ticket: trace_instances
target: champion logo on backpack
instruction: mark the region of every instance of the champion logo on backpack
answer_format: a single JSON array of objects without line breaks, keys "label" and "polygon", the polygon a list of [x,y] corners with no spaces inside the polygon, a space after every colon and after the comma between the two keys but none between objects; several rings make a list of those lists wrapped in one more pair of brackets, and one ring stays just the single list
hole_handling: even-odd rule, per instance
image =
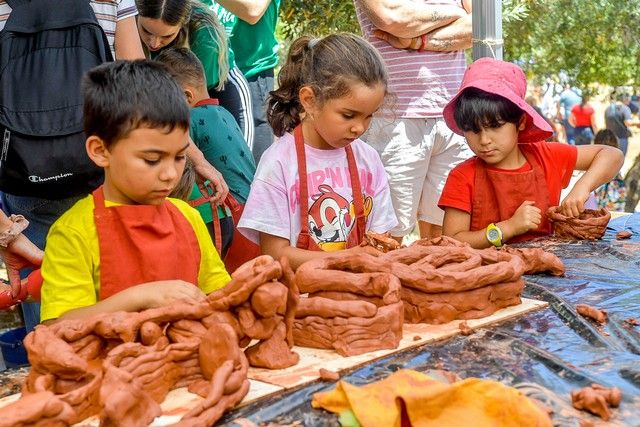
[{"label": "champion logo on backpack", "polygon": [[72,173],[62,173],[64,174],[59,174],[54,176],[48,177],[41,177],[33,175],[29,176],[29,181],[36,183],[37,182],[44,182],[54,180],[56,181],[73,175]]},{"label": "champion logo on backpack", "polygon": [[96,17],[89,0],[56,0],[54,8],[50,0],[6,0],[12,10],[0,35],[0,135],[3,135],[0,170],[0,190],[15,195],[57,199],[89,193],[103,182],[103,173],[89,158],[85,149],[85,136],[83,130],[83,101],[81,91],[81,78],[86,71],[105,62],[113,60],[107,38]]}]

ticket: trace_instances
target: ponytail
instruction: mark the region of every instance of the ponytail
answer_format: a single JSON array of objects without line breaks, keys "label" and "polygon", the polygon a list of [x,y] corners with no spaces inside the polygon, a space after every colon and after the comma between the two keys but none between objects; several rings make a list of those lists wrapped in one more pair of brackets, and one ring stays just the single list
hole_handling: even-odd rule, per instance
[{"label": "ponytail", "polygon": [[298,97],[299,91],[304,84],[305,66],[312,54],[309,44],[312,38],[307,36],[303,36],[294,41],[289,50],[288,56],[278,75],[278,89],[271,91],[267,103],[267,119],[276,136],[280,137],[285,133],[290,131],[300,123],[300,114],[304,111]]}]

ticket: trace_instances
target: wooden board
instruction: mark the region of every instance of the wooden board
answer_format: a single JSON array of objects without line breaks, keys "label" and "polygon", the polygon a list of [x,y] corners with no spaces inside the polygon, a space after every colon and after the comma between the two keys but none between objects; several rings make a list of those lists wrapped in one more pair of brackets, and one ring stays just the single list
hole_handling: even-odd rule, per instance
[{"label": "wooden board", "polygon": [[[297,365],[281,370],[270,370],[255,368],[249,368],[249,378],[280,386],[286,389],[290,389],[316,380],[320,377],[318,371],[320,367],[335,372],[341,373],[397,352],[419,346],[427,343],[442,340],[460,334],[460,330],[458,326],[461,321],[456,320],[442,325],[414,324],[403,324],[403,337],[398,348],[389,350],[382,350],[349,357],[342,357],[332,350],[325,350],[299,347],[295,346],[293,350],[300,355],[300,361]],[[473,329],[508,320],[547,306],[546,302],[522,298],[522,304],[505,308],[496,312],[492,315],[481,319],[467,320],[467,324]]]},{"label": "wooden board", "polygon": [[[300,362],[292,367],[280,370],[271,370],[256,368],[249,368],[250,391],[239,406],[243,406],[272,395],[316,381],[319,377],[318,369],[323,368],[336,372],[342,373],[389,355],[427,343],[442,340],[460,334],[459,321],[454,321],[443,325],[407,324],[403,325],[403,337],[397,349],[382,350],[351,357],[342,357],[334,351],[299,347],[293,347],[300,356]],[[162,404],[163,415],[155,419],[151,426],[165,426],[179,421],[182,415],[203,399],[183,388],[170,391]],[[548,306],[546,302],[522,298],[522,304],[502,309],[490,316],[480,319],[468,320],[467,324],[474,329],[509,320],[527,313]],[[98,416],[93,416],[76,425],[93,427],[99,425]],[[0,408],[19,399],[20,393],[0,399]]]}]

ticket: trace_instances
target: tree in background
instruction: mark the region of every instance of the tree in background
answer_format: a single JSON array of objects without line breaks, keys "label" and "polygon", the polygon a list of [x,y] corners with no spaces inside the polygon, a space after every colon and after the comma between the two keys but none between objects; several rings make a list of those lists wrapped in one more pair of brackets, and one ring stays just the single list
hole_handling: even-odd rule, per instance
[{"label": "tree in background", "polygon": [[[504,60],[516,61],[531,75],[542,77],[565,74],[570,82],[582,87],[597,83],[614,86],[627,85],[640,86],[640,0],[503,0],[503,36],[505,41]],[[302,34],[323,35],[340,31],[360,33],[352,0],[287,0],[282,5],[280,33],[285,43]]]}]

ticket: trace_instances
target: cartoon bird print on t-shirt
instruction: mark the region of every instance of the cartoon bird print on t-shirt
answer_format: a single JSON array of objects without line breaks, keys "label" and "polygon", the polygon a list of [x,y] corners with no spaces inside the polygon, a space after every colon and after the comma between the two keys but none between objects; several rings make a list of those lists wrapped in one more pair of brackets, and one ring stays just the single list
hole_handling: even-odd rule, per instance
[{"label": "cartoon bird print on t-shirt", "polygon": [[[347,238],[354,226],[355,222],[355,209],[353,201],[350,202],[334,190],[330,185],[323,184],[318,186],[320,193],[311,196],[314,202],[309,209],[308,217],[309,231],[311,236],[321,249],[325,251],[330,251],[342,249],[346,247]],[[370,196],[364,195],[364,207],[365,221],[372,209],[373,200]]]}]

